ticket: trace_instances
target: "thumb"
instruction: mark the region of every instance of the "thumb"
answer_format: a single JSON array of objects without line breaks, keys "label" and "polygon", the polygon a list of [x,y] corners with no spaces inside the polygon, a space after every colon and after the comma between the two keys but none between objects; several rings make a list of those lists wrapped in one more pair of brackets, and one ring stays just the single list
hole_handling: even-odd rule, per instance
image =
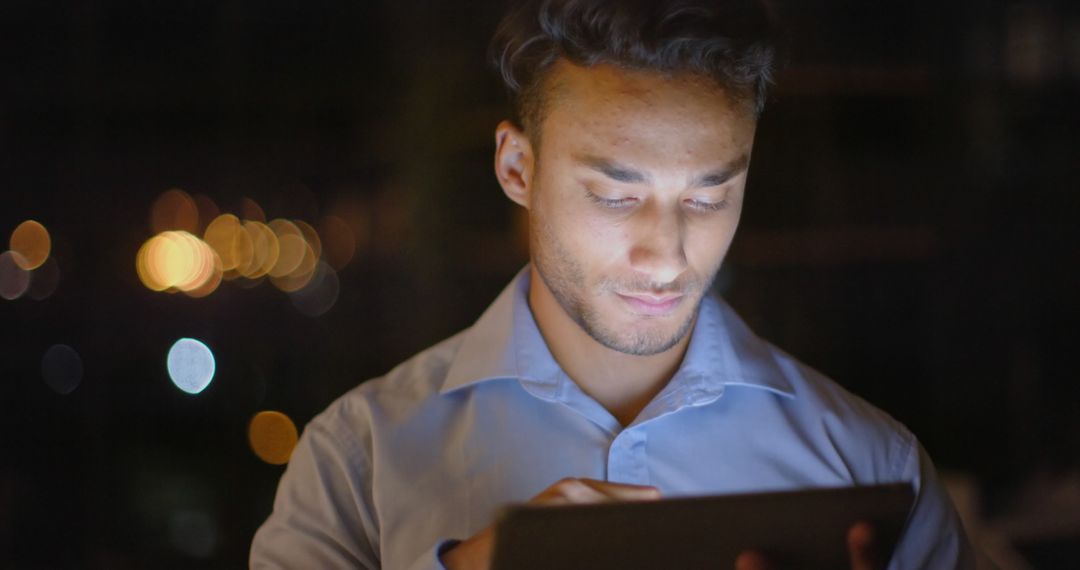
[{"label": "thumb", "polygon": [[877,562],[877,550],[875,532],[873,526],[866,522],[859,522],[852,526],[847,535],[848,549],[852,570],[875,570],[881,567]]}]

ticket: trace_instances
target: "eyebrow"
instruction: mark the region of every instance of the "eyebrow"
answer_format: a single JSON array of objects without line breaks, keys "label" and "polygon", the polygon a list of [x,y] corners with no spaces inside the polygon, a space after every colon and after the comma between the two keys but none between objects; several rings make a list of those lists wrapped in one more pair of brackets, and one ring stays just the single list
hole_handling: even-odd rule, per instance
[{"label": "eyebrow", "polygon": [[[617,182],[635,184],[652,182],[652,177],[647,173],[618,163],[612,160],[600,157],[587,155],[574,157],[578,162],[600,173]],[[727,165],[719,169],[707,172],[692,179],[690,186],[694,188],[704,188],[721,185],[748,168],[749,160],[748,155],[743,154]]]},{"label": "eyebrow", "polygon": [[577,161],[594,170],[603,174],[614,181],[625,183],[642,183],[651,182],[651,177],[647,173],[624,166],[608,159],[594,156],[580,156],[575,157]]}]

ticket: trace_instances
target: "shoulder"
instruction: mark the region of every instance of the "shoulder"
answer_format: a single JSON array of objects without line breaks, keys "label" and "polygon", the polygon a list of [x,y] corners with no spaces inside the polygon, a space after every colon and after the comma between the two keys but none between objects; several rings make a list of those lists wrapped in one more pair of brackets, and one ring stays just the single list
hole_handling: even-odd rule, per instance
[{"label": "shoulder", "polygon": [[873,468],[865,476],[879,481],[900,478],[907,464],[918,451],[918,442],[909,429],[886,412],[845,388],[835,381],[770,344],[766,343],[777,365],[792,388],[794,395],[789,404],[808,429],[814,430],[824,437],[841,453],[852,461],[848,464],[855,470],[856,465]]},{"label": "shoulder", "polygon": [[702,316],[713,336],[720,338],[709,347],[723,356],[716,365],[729,377],[737,379],[737,383],[765,390],[742,391],[744,395],[777,415],[771,416],[778,437],[794,437],[819,449],[825,448],[834,449],[846,458],[875,457],[876,471],[885,470],[896,473],[913,450],[916,441],[906,427],[885,412],[849,391],[833,380],[756,335],[734,310],[719,298],[704,306]]},{"label": "shoulder", "polygon": [[848,390],[839,383],[774,346],[769,345],[773,358],[793,388],[796,398],[805,400],[807,405],[819,411],[823,417],[835,417],[839,421],[850,423],[853,427],[866,428],[873,427],[905,437],[910,437],[910,433],[905,426],[896,420],[889,414]]},{"label": "shoulder", "polygon": [[459,350],[466,331],[462,331],[418,353],[395,367],[385,375],[365,381],[338,398],[310,422],[307,429],[326,430],[343,437],[369,434],[374,420],[394,422],[415,414],[421,408],[438,399],[449,367]]}]

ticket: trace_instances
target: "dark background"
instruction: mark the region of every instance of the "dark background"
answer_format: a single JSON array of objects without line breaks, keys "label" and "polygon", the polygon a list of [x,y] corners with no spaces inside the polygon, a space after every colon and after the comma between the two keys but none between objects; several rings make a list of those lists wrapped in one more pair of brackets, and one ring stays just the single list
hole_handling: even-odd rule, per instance
[{"label": "dark background", "polygon": [[[252,533],[269,512],[281,468],[260,462],[247,445],[247,422],[259,410],[281,410],[301,426],[341,393],[471,323],[526,261],[520,213],[503,197],[491,173],[492,128],[507,113],[500,86],[484,65],[485,45],[501,12],[501,2],[365,1],[5,2],[0,7],[0,244],[23,219],[38,219],[52,232],[61,285],[50,298],[0,301],[0,568],[227,568],[243,566]],[[911,426],[942,469],[970,483],[984,521],[1016,521],[1055,493],[1068,494],[1080,465],[1080,385],[1075,368],[1078,315],[1077,244],[1080,12],[1075,2],[789,0],[776,3],[791,36],[792,56],[761,122],[742,227],[716,286],[759,333]],[[154,198],[173,186],[212,197],[225,212],[251,197],[273,217],[315,219],[346,205],[366,215],[354,261],[339,272],[343,291],[334,307],[322,317],[305,317],[275,288],[227,283],[204,300],[152,292],[141,285],[134,270],[135,252],[151,234],[147,220]],[[175,389],[165,371],[165,353],[177,337],[204,340],[217,356],[218,371],[209,389],[194,397]],[[1080,525],[1058,524],[1040,535],[1016,525],[1024,555],[1039,567],[1058,567],[1077,550]],[[70,395],[58,395],[41,380],[41,355],[56,342],[74,347],[85,365],[81,384]],[[1060,515],[1035,513],[1035,520],[1061,521]]]}]

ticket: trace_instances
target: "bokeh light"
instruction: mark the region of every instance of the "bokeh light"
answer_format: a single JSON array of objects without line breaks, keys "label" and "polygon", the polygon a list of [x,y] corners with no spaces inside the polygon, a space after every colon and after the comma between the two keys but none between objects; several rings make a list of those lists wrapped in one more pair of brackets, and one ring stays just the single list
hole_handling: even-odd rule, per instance
[{"label": "bokeh light", "polygon": [[47,261],[36,269],[32,271],[31,276],[30,285],[26,295],[32,299],[40,301],[45,299],[52,295],[58,287],[61,275],[59,266],[51,256]]},{"label": "bokeh light", "polygon": [[356,237],[347,222],[338,216],[330,215],[323,218],[320,224],[319,232],[323,245],[323,257],[334,269],[341,270],[352,260],[356,250]]},{"label": "bokeh light", "polygon": [[47,349],[42,358],[41,369],[44,382],[55,392],[62,395],[67,395],[74,391],[80,384],[83,376],[83,362],[77,351],[67,345],[61,344],[56,344]]},{"label": "bokeh light", "polygon": [[321,316],[331,309],[338,299],[340,288],[339,280],[335,270],[324,261],[319,261],[310,281],[301,289],[289,294],[291,301],[296,309],[306,316],[314,317]]},{"label": "bokeh light", "polygon": [[193,298],[202,298],[214,292],[218,287],[223,279],[224,272],[222,268],[222,263],[219,256],[215,252],[211,251],[207,254],[210,258],[212,263],[209,275],[202,284],[192,288],[182,290],[186,295]]},{"label": "bokeh light", "polygon": [[15,259],[23,270],[32,270],[38,268],[45,262],[49,255],[51,248],[51,239],[48,231],[43,225],[34,220],[26,220],[17,226],[10,237],[10,250],[22,256]]},{"label": "bokeh light", "polygon": [[271,277],[272,284],[280,290],[286,292],[293,292],[298,291],[307,285],[311,280],[319,261],[309,241],[304,243],[304,254],[301,261],[293,271],[282,277]]},{"label": "bokeh light", "polygon": [[0,297],[9,300],[13,300],[22,296],[30,286],[31,278],[31,273],[22,267],[28,263],[21,254],[13,251],[5,251],[0,256]]},{"label": "bokeh light", "polygon": [[315,258],[318,259],[322,257],[322,245],[320,237],[316,229],[305,221],[297,219],[293,221],[300,230],[305,240],[311,247]]},{"label": "bokeh light", "polygon": [[206,297],[227,280],[244,289],[256,288],[266,279],[282,292],[298,294],[292,301],[302,313],[318,317],[336,303],[340,285],[336,272],[347,265],[357,254],[357,234],[350,219],[361,220],[366,212],[358,206],[347,211],[352,218],[346,219],[336,213],[322,217],[318,230],[306,221],[280,218],[267,222],[264,210],[253,200],[244,197],[240,204],[241,215],[221,213],[214,201],[205,195],[190,196],[178,188],[162,193],[155,203],[152,217],[156,229],[181,226],[201,229],[201,238],[187,230],[165,228],[143,243],[136,256],[136,269],[141,282],[151,290],[170,293],[182,292],[193,298]]},{"label": "bokeh light", "polygon": [[352,195],[340,199],[330,210],[329,213],[345,222],[352,233],[357,257],[369,248],[372,223],[370,206],[360,196]]},{"label": "bokeh light", "polygon": [[253,246],[250,235],[244,228],[239,218],[231,214],[222,214],[213,220],[208,226],[204,234],[204,240],[217,254],[221,258],[222,267],[228,277],[240,276],[237,272],[238,267],[247,267],[251,262],[253,255]]},{"label": "bokeh light", "polygon": [[219,543],[219,530],[216,521],[208,514],[202,511],[194,510],[180,510],[169,516],[168,527],[170,541],[175,548],[185,554],[194,558],[204,559],[212,556],[216,550]]},{"label": "bokeh light", "polygon": [[252,245],[252,255],[248,264],[237,268],[238,273],[249,279],[258,279],[266,275],[275,265],[279,256],[279,246],[277,237],[273,230],[262,222],[249,220],[243,223],[243,228],[250,237]]},{"label": "bokeh light", "polygon": [[296,426],[288,416],[280,412],[274,411],[263,411],[256,414],[250,422],[248,432],[249,443],[253,452],[261,459],[267,463],[275,465],[281,465],[287,463],[298,440],[298,434]]},{"label": "bokeh light", "polygon": [[266,223],[266,216],[262,207],[251,198],[244,197],[241,201],[241,214],[244,220],[248,220]]},{"label": "bokeh light", "polygon": [[189,233],[180,231],[167,231],[153,237],[140,248],[136,260],[136,269],[141,281],[151,290],[176,292],[181,291],[189,292],[199,290],[214,278],[215,272],[220,265],[215,250],[202,241]]},{"label": "bokeh light", "polygon": [[203,342],[190,338],[181,338],[173,344],[168,353],[167,360],[167,369],[172,382],[181,390],[190,394],[197,394],[203,391],[210,383],[215,373],[216,363],[212,352]]},{"label": "bokeh light", "polygon": [[193,198],[181,189],[170,189],[160,195],[152,206],[150,220],[150,226],[154,233],[160,233],[168,231],[182,231],[190,233],[199,233],[199,209]]},{"label": "bokeh light", "polygon": [[307,249],[307,244],[301,231],[294,223],[283,219],[275,219],[270,222],[269,226],[276,236],[279,247],[279,255],[277,261],[268,273],[272,277],[285,277],[297,269],[303,260]]},{"label": "bokeh light", "polygon": [[219,208],[212,198],[204,194],[196,194],[191,197],[195,203],[197,208],[199,224],[197,233],[200,234],[205,231],[210,222],[218,217],[221,213]]}]

